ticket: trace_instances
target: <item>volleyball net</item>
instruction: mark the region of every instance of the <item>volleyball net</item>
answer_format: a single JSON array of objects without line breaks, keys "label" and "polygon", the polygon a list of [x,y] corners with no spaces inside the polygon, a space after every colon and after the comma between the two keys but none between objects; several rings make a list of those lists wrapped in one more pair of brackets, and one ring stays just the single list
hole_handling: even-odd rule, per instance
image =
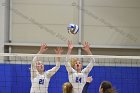
[{"label": "volleyball net", "polygon": [[[52,68],[56,65],[56,58],[60,56],[60,63],[61,65],[59,69],[51,78],[48,86],[48,93],[62,93],[62,86],[64,83],[69,81],[68,78],[68,73],[64,64],[66,60],[67,55],[61,55],[61,56],[50,54],[11,54],[1,53],[0,56],[0,93],[30,93],[31,85],[31,73],[30,75],[32,59],[36,56],[38,56],[45,66],[46,67],[44,67],[46,71]],[[93,77],[93,80],[90,85],[88,91],[88,93],[98,93],[99,87],[101,82],[105,80],[112,82],[112,85],[117,89],[118,93],[137,93],[139,92],[140,84],[140,57],[138,56],[122,56],[92,55],[70,55],[70,58],[75,58],[75,57],[79,59],[85,68],[89,63],[89,58],[95,58],[95,62],[94,66],[88,75]]]}]

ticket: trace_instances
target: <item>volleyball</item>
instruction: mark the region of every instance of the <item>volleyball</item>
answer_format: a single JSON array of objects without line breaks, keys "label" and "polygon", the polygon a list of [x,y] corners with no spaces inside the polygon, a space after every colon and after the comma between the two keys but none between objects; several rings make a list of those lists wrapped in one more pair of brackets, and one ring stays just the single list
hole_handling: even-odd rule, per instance
[{"label": "volleyball", "polygon": [[79,29],[78,25],[74,24],[69,24],[67,28],[68,29],[68,33],[73,34],[77,34],[79,30]]}]

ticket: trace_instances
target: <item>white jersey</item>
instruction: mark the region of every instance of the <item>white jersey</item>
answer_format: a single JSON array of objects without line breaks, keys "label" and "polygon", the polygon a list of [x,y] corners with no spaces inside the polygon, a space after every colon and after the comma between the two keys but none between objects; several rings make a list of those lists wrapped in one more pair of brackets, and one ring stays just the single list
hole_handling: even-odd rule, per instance
[{"label": "white jersey", "polygon": [[83,88],[86,82],[86,79],[88,75],[84,73],[80,73],[74,72],[71,74],[69,74],[69,82],[72,84],[73,88],[73,93],[82,93]]},{"label": "white jersey", "polygon": [[47,77],[47,72],[48,74],[47,70],[46,73],[45,71],[43,75],[42,75],[38,73],[36,77],[31,80],[32,85],[30,93],[48,93],[48,84],[49,86],[50,77]]},{"label": "white jersey", "polygon": [[81,73],[79,73],[71,67],[70,63],[69,63],[67,58],[67,62],[65,64],[66,68],[68,72],[69,82],[72,84],[73,88],[73,93],[82,93],[83,88],[86,83],[86,79],[87,79],[89,73],[93,67],[93,66],[95,62],[94,58],[91,58],[90,62],[87,67],[82,70]]},{"label": "white jersey", "polygon": [[58,70],[60,67],[60,62],[56,62],[56,66],[49,70],[44,72],[44,74],[40,75],[42,74],[38,74],[40,73],[36,70],[35,63],[37,61],[37,57],[34,57],[33,62],[31,65],[31,84],[32,82],[30,93],[48,93],[48,87],[50,79]]}]

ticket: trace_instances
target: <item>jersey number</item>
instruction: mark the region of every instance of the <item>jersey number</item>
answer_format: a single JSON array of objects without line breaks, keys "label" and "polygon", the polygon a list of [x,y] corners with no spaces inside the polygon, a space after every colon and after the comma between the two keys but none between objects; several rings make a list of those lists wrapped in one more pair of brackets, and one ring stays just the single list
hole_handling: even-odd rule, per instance
[{"label": "jersey number", "polygon": [[76,77],[76,81],[74,82],[78,83],[81,83],[82,78]]},{"label": "jersey number", "polygon": [[39,79],[39,84],[43,84],[42,85],[44,84],[44,79]]}]

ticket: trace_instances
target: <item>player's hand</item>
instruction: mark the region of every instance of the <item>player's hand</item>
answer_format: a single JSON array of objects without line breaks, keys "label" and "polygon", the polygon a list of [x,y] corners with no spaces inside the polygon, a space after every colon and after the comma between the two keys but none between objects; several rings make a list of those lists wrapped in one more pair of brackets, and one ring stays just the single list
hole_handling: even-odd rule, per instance
[{"label": "player's hand", "polygon": [[83,44],[83,48],[82,49],[87,52],[90,51],[90,47],[88,46],[90,46],[88,42],[86,42]]},{"label": "player's hand", "polygon": [[73,46],[72,41],[68,41],[68,50],[72,50],[73,48]]},{"label": "player's hand", "polygon": [[42,54],[46,52],[48,48],[48,46],[44,43],[42,43],[40,49],[39,54]]},{"label": "player's hand", "polygon": [[60,55],[60,53],[61,55],[63,51],[62,47],[56,47],[58,48],[54,49],[55,53]]},{"label": "player's hand", "polygon": [[88,55],[92,55],[92,53],[90,49],[90,44],[87,42],[86,41],[83,45],[83,48],[82,48]]},{"label": "player's hand", "polygon": [[91,83],[93,79],[91,75],[89,78],[88,76],[86,82]]}]

